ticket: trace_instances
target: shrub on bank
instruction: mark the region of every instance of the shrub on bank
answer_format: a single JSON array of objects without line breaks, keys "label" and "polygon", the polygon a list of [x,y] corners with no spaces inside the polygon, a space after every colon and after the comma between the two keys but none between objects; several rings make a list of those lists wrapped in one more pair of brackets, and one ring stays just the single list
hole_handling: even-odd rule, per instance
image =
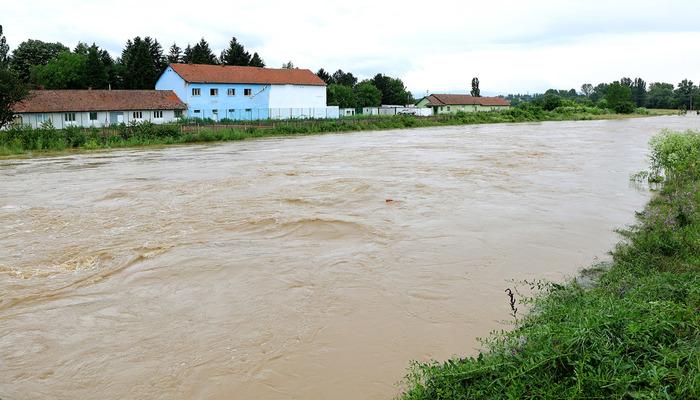
[{"label": "shrub on bank", "polygon": [[402,399],[576,399],[585,398],[654,399],[695,399],[700,397],[700,213],[700,177],[698,167],[700,160],[700,134],[696,132],[676,133],[666,132],[651,141],[652,161],[649,177],[662,176],[661,189],[639,217],[637,225],[622,232],[624,241],[615,248],[611,268],[602,272],[594,285],[588,289],[575,280],[564,285],[549,284],[541,295],[531,300],[535,311],[521,320],[513,331],[494,335],[485,341],[488,350],[475,357],[412,365]]}]

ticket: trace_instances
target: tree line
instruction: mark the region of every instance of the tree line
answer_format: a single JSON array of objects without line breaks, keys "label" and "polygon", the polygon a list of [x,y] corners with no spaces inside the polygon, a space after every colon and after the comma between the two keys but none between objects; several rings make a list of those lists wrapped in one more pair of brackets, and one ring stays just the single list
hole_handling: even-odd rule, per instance
[{"label": "tree line", "polygon": [[264,67],[265,63],[257,52],[250,53],[234,36],[230,41],[228,46],[218,57],[213,53],[208,42],[203,38],[194,45],[188,44],[183,50],[176,43],[172,44],[166,54],[158,39],[138,36],[126,41],[119,57],[115,59],[105,50],[94,43],[90,45],[81,41],[73,50],[58,42],[54,43],[31,39],[22,42],[10,53],[4,36],[0,35],[0,68],[10,69],[22,82],[34,88],[57,89],[153,89],[158,79],[169,63],[213,64]]},{"label": "tree line", "polygon": [[351,73],[340,69],[331,74],[322,68],[315,74],[327,84],[327,104],[344,108],[378,107],[382,104],[403,105],[414,103],[414,98],[400,79],[387,76],[380,73],[376,74],[373,78],[360,81]]},{"label": "tree line", "polygon": [[575,89],[565,90],[550,89],[543,93],[531,95],[511,94],[506,97],[514,105],[523,102],[534,102],[549,110],[562,106],[565,102],[569,102],[611,109],[619,113],[631,113],[637,108],[676,109],[687,110],[700,108],[700,87],[687,78],[683,80],[675,86],[671,83],[655,82],[648,85],[646,81],[641,78],[634,78],[624,77],[619,80],[609,83],[600,83],[595,85],[588,83],[582,85],[579,91]]}]

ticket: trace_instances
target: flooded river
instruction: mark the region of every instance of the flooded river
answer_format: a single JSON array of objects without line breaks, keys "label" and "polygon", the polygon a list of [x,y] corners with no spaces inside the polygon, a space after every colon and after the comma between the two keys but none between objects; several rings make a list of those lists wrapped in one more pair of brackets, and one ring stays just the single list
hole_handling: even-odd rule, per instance
[{"label": "flooded river", "polygon": [[630,223],[650,194],[629,184],[629,175],[644,167],[648,138],[664,127],[680,129],[699,126],[697,117],[662,117],[649,119],[455,127],[330,135],[141,150],[116,151],[20,160],[0,160],[0,399],[388,399],[399,393],[399,383],[411,360],[443,359],[476,353],[478,337],[507,326],[509,308],[504,291],[512,279],[561,279],[604,256],[618,239],[612,230]]}]

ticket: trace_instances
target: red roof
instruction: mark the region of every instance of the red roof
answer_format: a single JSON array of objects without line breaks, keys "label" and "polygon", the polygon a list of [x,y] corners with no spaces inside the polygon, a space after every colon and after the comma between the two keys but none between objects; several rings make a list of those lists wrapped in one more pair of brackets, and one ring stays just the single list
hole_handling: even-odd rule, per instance
[{"label": "red roof", "polygon": [[468,95],[456,94],[433,94],[427,97],[429,107],[430,106],[455,105],[470,105],[493,106],[508,106],[511,104],[506,100],[499,97],[476,97]]},{"label": "red roof", "polygon": [[13,106],[13,112],[18,113],[71,112],[96,111],[161,110],[183,110],[187,108],[186,104],[181,101],[173,91],[169,90],[38,90],[30,92],[27,98]]},{"label": "red roof", "polygon": [[242,66],[207,65],[205,64],[170,64],[171,68],[186,81],[192,83],[237,83],[260,84],[288,84],[305,85],[326,86],[325,82],[310,70],[306,69],[278,69]]}]

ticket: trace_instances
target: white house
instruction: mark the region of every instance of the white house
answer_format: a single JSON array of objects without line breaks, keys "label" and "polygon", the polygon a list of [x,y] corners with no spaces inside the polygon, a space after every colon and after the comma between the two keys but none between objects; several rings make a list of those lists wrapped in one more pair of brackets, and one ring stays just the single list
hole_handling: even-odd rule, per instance
[{"label": "white house", "polygon": [[16,115],[16,122],[36,128],[50,121],[55,128],[63,128],[72,126],[85,127],[101,127],[125,123],[148,121],[157,124],[173,122],[183,115],[186,106],[173,91],[151,90],[38,90],[30,92],[29,96],[21,102],[14,105],[13,110]]},{"label": "white house", "polygon": [[201,64],[170,64],[156,83],[156,90],[172,90],[187,106],[187,116],[193,118],[249,120],[303,118],[338,118],[338,107],[326,107],[326,83],[308,69],[278,69],[242,66],[207,65]]}]

